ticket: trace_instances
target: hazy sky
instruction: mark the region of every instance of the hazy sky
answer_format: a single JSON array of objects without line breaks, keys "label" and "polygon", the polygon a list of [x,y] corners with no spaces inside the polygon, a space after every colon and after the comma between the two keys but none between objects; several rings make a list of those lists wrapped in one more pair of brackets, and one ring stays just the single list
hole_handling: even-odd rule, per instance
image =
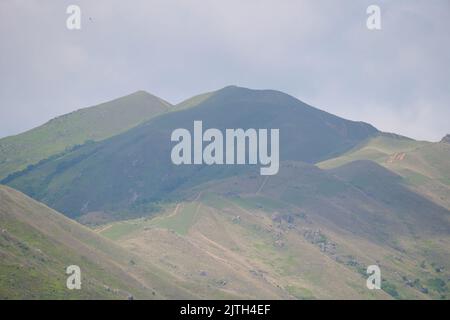
[{"label": "hazy sky", "polygon": [[[381,130],[395,132],[419,139],[438,140],[450,130],[450,0],[341,1],[261,0],[162,0],[158,1],[140,0],[121,1],[109,0],[64,1],[58,0],[0,0],[0,136],[15,134],[41,124],[53,117],[142,89],[174,103],[196,94],[217,89],[232,84],[253,88],[274,89],[286,92],[314,106],[346,118],[369,122]],[[66,29],[66,7],[71,4],[80,5],[82,12],[82,30],[75,31]],[[366,9],[371,3],[381,6],[382,31],[369,31],[366,27]]]}]

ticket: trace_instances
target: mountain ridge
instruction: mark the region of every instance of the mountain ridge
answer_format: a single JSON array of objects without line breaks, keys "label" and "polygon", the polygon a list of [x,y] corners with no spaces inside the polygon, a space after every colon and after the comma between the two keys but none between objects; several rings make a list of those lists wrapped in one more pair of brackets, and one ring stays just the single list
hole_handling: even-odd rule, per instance
[{"label": "mountain ridge", "polygon": [[44,124],[20,134],[0,139],[0,179],[10,174],[25,168],[51,156],[62,152],[67,149],[84,143],[88,141],[99,141],[131,128],[154,116],[168,111],[170,105],[163,100],[143,91],[138,91],[132,94],[93,106],[77,110],[50,120]]},{"label": "mountain ridge", "polygon": [[[85,145],[58,158],[32,168],[25,174],[8,181],[8,184],[72,217],[80,216],[82,207],[85,213],[97,211],[128,210],[137,206],[136,210],[152,211],[155,203],[162,201],[180,185],[187,181],[194,183],[213,179],[217,177],[237,174],[252,167],[234,166],[209,167],[201,166],[175,166],[170,162],[171,132],[177,128],[191,128],[195,120],[202,119],[205,127],[212,127],[222,130],[229,128],[280,128],[280,159],[285,160],[294,160],[312,163],[339,155],[369,137],[378,134],[378,130],[367,124],[349,121],[327,113],[307,105],[291,96],[272,90],[256,90],[234,87],[226,87],[192,107],[159,115],[123,133],[102,141]],[[95,185],[95,190],[91,189]]]}]

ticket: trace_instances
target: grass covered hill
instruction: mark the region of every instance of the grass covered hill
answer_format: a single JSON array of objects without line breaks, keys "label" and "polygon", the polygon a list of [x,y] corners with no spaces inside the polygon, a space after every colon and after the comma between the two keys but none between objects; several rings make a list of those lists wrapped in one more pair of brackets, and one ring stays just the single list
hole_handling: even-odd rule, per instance
[{"label": "grass covered hill", "polygon": [[286,94],[271,90],[253,90],[231,86],[215,92],[199,99],[193,99],[199,103],[153,118],[142,125],[106,140],[84,146],[74,151],[25,171],[3,182],[17,189],[71,217],[77,217],[94,212],[126,214],[130,212],[147,213],[153,209],[154,203],[165,199],[186,183],[192,185],[236,174],[248,169],[240,166],[221,166],[217,167],[193,166],[176,166],[172,164],[170,156],[172,144],[169,137],[175,128],[192,129],[194,120],[202,120],[205,129],[211,127],[223,130],[227,128],[280,128],[280,158],[284,160],[293,160],[313,163],[334,157],[346,152],[370,137],[375,136],[379,132],[367,123],[349,121],[314,108]]},{"label": "grass covered hill", "polygon": [[[189,284],[177,280],[148,261],[144,262],[118,245],[87,228],[17,191],[5,186],[0,186],[0,299],[128,299],[132,297],[136,299],[187,298],[199,297],[193,290],[189,289]],[[70,265],[78,265],[81,270],[81,290],[67,290],[65,269]]]},{"label": "grass covered hill", "polygon": [[383,134],[369,139],[353,149],[338,157],[319,163],[318,166],[322,168],[335,168],[356,160],[370,160],[375,162],[402,177],[406,185],[413,190],[427,197],[432,201],[450,210],[450,143],[446,142],[445,138],[440,142],[433,143],[431,142],[417,141],[403,137],[390,134]]},{"label": "grass covered hill", "polygon": [[88,141],[99,141],[125,131],[159,114],[166,112],[170,106],[167,102],[143,91],[139,91],[130,95],[91,107],[78,110],[51,120],[45,124],[21,134],[0,139],[0,179],[12,173],[23,169],[42,160]]}]

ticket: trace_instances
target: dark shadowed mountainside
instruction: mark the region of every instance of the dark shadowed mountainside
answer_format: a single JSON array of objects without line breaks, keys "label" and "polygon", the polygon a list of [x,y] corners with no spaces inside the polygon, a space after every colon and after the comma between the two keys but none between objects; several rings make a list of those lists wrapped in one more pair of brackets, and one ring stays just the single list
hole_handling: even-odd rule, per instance
[{"label": "dark shadowed mountainside", "polygon": [[45,203],[71,217],[75,217],[94,212],[104,212],[122,215],[132,213],[148,213],[155,209],[155,203],[165,199],[183,185],[192,185],[236,174],[249,168],[240,166],[176,166],[172,164],[170,156],[172,145],[170,135],[174,129],[185,128],[192,131],[194,120],[202,120],[204,130],[211,127],[223,130],[227,128],[255,128],[280,129],[280,159],[313,163],[340,155],[379,132],[367,123],[349,121],[314,108],[286,94],[271,90],[253,90],[231,86],[215,92],[180,110],[164,114],[124,133],[101,142],[89,144],[55,159],[46,162],[3,181],[8,184]]}]

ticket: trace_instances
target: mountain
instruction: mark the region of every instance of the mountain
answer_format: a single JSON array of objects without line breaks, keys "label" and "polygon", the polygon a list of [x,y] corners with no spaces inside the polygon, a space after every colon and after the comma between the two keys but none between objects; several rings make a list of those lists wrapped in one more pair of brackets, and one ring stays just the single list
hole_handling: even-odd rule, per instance
[{"label": "mountain", "polygon": [[[218,286],[206,287],[199,291],[198,285],[187,277],[181,279],[166,271],[168,266],[158,267],[153,263],[158,261],[158,257],[139,257],[128,250],[42,204],[37,202],[17,191],[5,186],[0,186],[0,299],[127,299],[131,297],[135,299],[194,299],[210,297],[237,297]],[[78,265],[81,271],[81,290],[67,290],[65,269],[70,265]]]},{"label": "mountain", "polygon": [[253,90],[231,86],[209,94],[201,99],[194,99],[199,103],[158,116],[139,126],[106,140],[86,145],[3,180],[3,184],[8,184],[47,204],[70,217],[76,218],[88,214],[97,213],[123,216],[129,213],[147,214],[155,209],[155,202],[166,200],[182,186],[193,185],[240,173],[247,170],[249,166],[174,166],[170,160],[171,144],[170,137],[173,130],[179,128],[192,129],[194,120],[202,120],[205,129],[211,127],[223,130],[227,128],[280,128],[280,159],[313,163],[334,157],[346,152],[365,140],[379,133],[375,128],[365,123],[349,121],[314,108],[286,94],[271,90]]},{"label": "mountain", "polygon": [[218,286],[241,297],[256,296],[274,297],[278,299],[318,299],[322,298],[335,299],[392,299],[385,291],[370,291],[365,288],[365,279],[355,269],[335,260],[323,252],[318,244],[307,237],[312,236],[316,226],[306,225],[300,220],[290,223],[260,209],[256,208],[256,204],[249,200],[217,195],[212,193],[204,193],[189,201],[185,201],[169,206],[159,215],[151,219],[139,219],[110,223],[99,233],[112,239],[135,254],[144,257],[162,256],[163,258],[156,262],[159,267],[165,266],[175,276],[192,278],[201,287]]},{"label": "mountain", "polygon": [[157,115],[168,111],[170,104],[161,99],[142,91],[139,91],[130,95],[91,107],[82,109],[56,118],[41,126],[21,134],[0,139],[0,179],[14,172],[21,170],[42,160],[89,141],[99,141],[125,131]]},{"label": "mountain", "polygon": [[[189,299],[290,299],[294,298],[289,292],[281,289],[272,283],[256,279],[246,270],[235,270],[232,265],[223,264],[216,274],[207,274],[192,257],[191,249],[201,251],[195,243],[187,243],[174,232],[161,230],[161,239],[173,239],[173,243],[169,244],[173,253],[181,252],[180,257],[188,255],[193,265],[177,267],[171,263],[167,252],[163,253],[164,245],[162,241],[158,246],[159,254],[147,254],[115,240],[134,229],[134,225],[128,223],[102,227],[95,232],[15,190],[5,186],[0,187],[0,299]],[[78,265],[81,271],[81,290],[67,290],[66,285],[67,276],[65,272],[68,265]],[[153,248],[150,238],[134,245],[148,249]],[[210,252],[209,261],[214,261],[210,266],[222,261],[220,251],[217,257]],[[107,239],[104,234],[115,241]]]},{"label": "mountain", "polygon": [[318,163],[318,166],[322,168],[333,168],[357,160],[371,160],[381,164],[389,162],[393,155],[413,151],[423,146],[430,144],[430,142],[418,141],[405,137],[388,133],[382,133],[363,141],[352,149],[341,155]]},{"label": "mountain", "polygon": [[[0,186],[0,221],[3,229],[0,245],[1,262],[0,297],[123,298],[132,295],[137,298],[348,299],[448,299],[450,272],[450,145],[445,140],[435,143],[414,140],[398,135],[380,132],[368,124],[345,120],[309,106],[290,96],[273,90],[253,90],[231,86],[191,98],[137,126],[101,141],[89,142],[45,159],[1,181],[93,228],[89,229],[8,187]],[[204,128],[280,128],[280,171],[274,176],[260,176],[259,166],[174,166],[170,159],[172,130],[179,128],[192,129],[194,120],[202,120]],[[62,286],[66,276],[58,274],[68,264],[77,264],[86,270],[88,291],[68,293]],[[368,265],[378,265],[382,273],[382,290],[368,290],[366,286]],[[30,266],[25,273],[17,272],[24,265]],[[47,260],[40,261],[42,251]]]},{"label": "mountain", "polygon": [[[248,286],[241,283],[246,280],[261,288],[261,294],[270,288],[276,288],[282,298],[312,299],[445,299],[449,297],[448,281],[450,266],[450,212],[405,187],[401,177],[370,161],[358,161],[333,170],[322,170],[312,165],[296,162],[283,163],[277,175],[264,177],[255,172],[212,181],[182,190],[186,196],[179,202],[164,204],[163,209],[155,216],[111,223],[98,229],[99,233],[112,239],[136,255],[148,257],[164,256],[163,260],[156,262],[159,267],[166,266],[171,273],[180,277],[191,277],[202,286],[219,283],[223,288],[239,294],[248,294]],[[366,270],[368,265],[378,265],[382,271],[382,291],[371,291],[366,288]]]},{"label": "mountain", "polygon": [[[252,173],[212,182],[192,188],[187,188],[181,191],[186,193],[186,198],[191,198],[199,192],[214,192],[224,195],[233,195],[240,196],[248,194],[256,200],[260,196],[273,199],[275,204],[288,204],[300,208],[303,212],[320,219],[322,224],[334,228],[378,242],[384,245],[395,245],[397,236],[401,235],[412,238],[427,235],[450,235],[450,211],[443,207],[431,201],[423,195],[409,189],[407,183],[403,178],[372,161],[360,160],[329,170],[322,170],[313,165],[296,162],[284,162],[278,174],[273,176],[265,177]],[[276,206],[269,206],[273,212],[279,210]]]},{"label": "mountain", "polygon": [[[385,232],[392,228],[392,233],[397,235],[402,234],[400,227],[412,238],[419,237],[426,234],[434,236],[445,236],[450,235],[450,211],[443,207],[436,204],[419,193],[412,191],[408,186],[407,182],[400,176],[388,170],[372,161],[364,160],[360,160],[342,166],[329,171],[335,176],[350,184],[385,208],[390,211],[386,216],[392,220],[383,227]],[[397,223],[398,229],[393,228]],[[382,234],[381,229],[377,233]]]},{"label": "mountain", "polygon": [[417,141],[403,137],[390,134],[383,134],[369,139],[348,152],[338,157],[319,163],[318,166],[322,168],[333,168],[357,160],[372,160],[402,177],[409,188],[427,197],[438,204],[450,210],[450,144],[446,143],[445,140],[436,143]]}]

